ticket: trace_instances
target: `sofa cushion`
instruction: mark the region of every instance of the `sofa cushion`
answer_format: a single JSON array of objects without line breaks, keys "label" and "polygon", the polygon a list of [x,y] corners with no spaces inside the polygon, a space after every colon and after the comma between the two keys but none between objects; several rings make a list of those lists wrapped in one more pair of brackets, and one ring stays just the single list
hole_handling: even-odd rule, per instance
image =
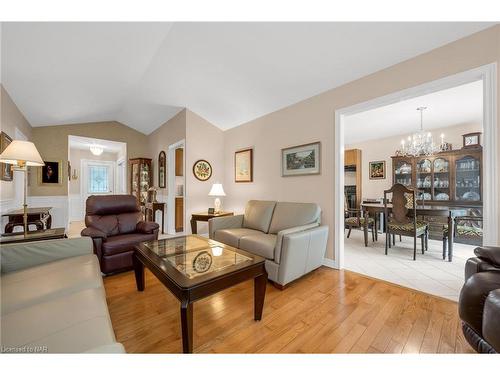
[{"label": "sofa cushion", "polygon": [[19,271],[10,273],[2,277],[1,286],[2,299],[1,310],[1,314],[4,315],[19,309],[66,295],[71,294],[84,289],[102,287],[102,280],[98,261],[96,255],[90,254],[61,260]]},{"label": "sofa cushion", "polygon": [[319,223],[321,211],[319,205],[312,203],[278,202],[275,207],[270,226],[269,233],[273,234],[277,234],[279,231],[316,222]]},{"label": "sofa cushion", "polygon": [[102,244],[102,248],[104,255],[111,255],[121,253],[127,251],[133,250],[134,246],[142,242],[150,241],[155,240],[156,234],[131,233],[129,234],[122,234],[106,238],[108,239]]},{"label": "sofa cushion", "polygon": [[50,353],[74,352],[82,352],[100,346],[115,343],[115,337],[108,314],[104,290],[103,288],[91,288],[65,296],[24,308],[2,316],[2,346],[7,347],[34,346],[45,346]]},{"label": "sofa cushion", "polygon": [[120,234],[118,219],[116,215],[108,215],[104,216],[98,215],[87,215],[85,218],[85,223],[87,227],[92,227],[97,229],[106,234],[106,236],[112,236]]},{"label": "sofa cushion", "polygon": [[272,234],[259,233],[241,237],[239,241],[239,248],[243,250],[247,251],[253,254],[272,260],[274,257],[274,251],[276,243],[277,236]]},{"label": "sofa cushion", "polygon": [[245,228],[232,228],[230,229],[225,229],[217,230],[214,234],[214,239],[225,244],[238,248],[239,246],[239,242],[240,238],[247,235],[258,234],[263,233],[256,230]]},{"label": "sofa cushion", "polygon": [[243,227],[257,230],[266,233],[269,231],[269,227],[273,213],[277,202],[271,201],[267,201],[251,200],[246,205],[243,223]]}]

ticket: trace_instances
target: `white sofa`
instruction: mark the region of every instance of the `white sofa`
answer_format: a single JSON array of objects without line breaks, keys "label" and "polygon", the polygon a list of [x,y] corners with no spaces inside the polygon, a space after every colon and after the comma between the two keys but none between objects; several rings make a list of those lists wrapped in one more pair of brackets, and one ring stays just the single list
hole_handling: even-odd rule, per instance
[{"label": "white sofa", "polygon": [[0,250],[1,264],[1,346],[3,352],[26,353],[40,352],[45,353],[125,353],[123,346],[116,341],[107,306],[105,292],[97,258],[93,253],[93,247],[91,238],[81,238],[3,245]]},{"label": "white sofa", "polygon": [[280,286],[284,286],[290,282],[319,267],[323,264],[328,238],[328,226],[320,226],[321,210],[317,204],[250,200],[247,204],[244,215],[229,216],[209,219],[209,238],[266,258],[266,269],[268,273],[268,278]]}]

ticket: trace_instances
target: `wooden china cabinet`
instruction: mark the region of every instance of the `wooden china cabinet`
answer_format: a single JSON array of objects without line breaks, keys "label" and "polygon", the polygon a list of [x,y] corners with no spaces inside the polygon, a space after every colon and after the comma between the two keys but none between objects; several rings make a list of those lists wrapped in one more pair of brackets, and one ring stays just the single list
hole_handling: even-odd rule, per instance
[{"label": "wooden china cabinet", "polygon": [[143,205],[147,202],[148,194],[148,189],[153,186],[153,182],[152,159],[144,158],[134,158],[129,160],[131,170],[130,177],[130,190],[132,195],[136,196],[137,200]]},{"label": "wooden china cabinet", "polygon": [[[449,206],[457,209],[460,215],[482,216],[483,183],[482,168],[482,146],[475,147],[465,147],[459,150],[446,151],[430,156],[412,157],[392,156],[392,169],[393,183],[400,183],[416,190],[417,199],[419,204]],[[422,218],[430,223],[430,238],[442,239],[442,232],[443,218],[429,216]]]}]

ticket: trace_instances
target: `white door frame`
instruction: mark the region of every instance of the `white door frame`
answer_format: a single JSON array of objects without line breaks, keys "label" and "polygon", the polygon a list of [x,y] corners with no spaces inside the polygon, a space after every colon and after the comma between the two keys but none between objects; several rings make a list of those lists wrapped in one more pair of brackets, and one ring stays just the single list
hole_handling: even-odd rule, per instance
[{"label": "white door frame", "polygon": [[[181,147],[185,149],[185,139],[181,140],[168,146],[167,165],[167,227],[166,229],[168,234],[182,234],[175,231],[175,201],[176,193],[175,189],[176,185],[175,182],[176,178],[175,171],[175,150]],[[183,179],[184,211],[183,215],[184,219],[183,228],[186,233],[186,184],[185,185],[186,177],[186,165],[185,161],[186,155],[186,151],[182,154],[184,158],[183,163]]]},{"label": "white door frame", "polygon": [[344,125],[345,117],[351,115],[416,97],[447,89],[478,80],[483,80],[483,192],[484,196],[483,203],[483,229],[484,233],[483,242],[488,245],[499,245],[498,224],[498,167],[497,163],[498,147],[497,141],[498,137],[497,122],[497,63],[492,63],[483,66],[390,94],[358,104],[340,109],[335,111],[335,148],[334,183],[335,188],[334,197],[334,245],[335,259],[333,263],[334,268],[342,269],[344,264],[344,195],[343,191],[344,181]]}]

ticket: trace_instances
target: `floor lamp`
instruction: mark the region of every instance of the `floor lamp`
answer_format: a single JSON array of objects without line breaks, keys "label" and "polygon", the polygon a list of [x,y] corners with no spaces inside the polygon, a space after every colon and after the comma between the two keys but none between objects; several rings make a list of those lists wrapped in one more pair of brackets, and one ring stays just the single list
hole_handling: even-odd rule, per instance
[{"label": "floor lamp", "polygon": [[32,142],[26,141],[15,140],[9,144],[5,150],[0,155],[0,162],[13,165],[15,170],[23,171],[24,175],[24,189],[23,212],[23,222],[24,234],[26,237],[28,230],[28,222],[27,199],[27,169],[31,166],[43,166],[44,163],[38,151]]}]

